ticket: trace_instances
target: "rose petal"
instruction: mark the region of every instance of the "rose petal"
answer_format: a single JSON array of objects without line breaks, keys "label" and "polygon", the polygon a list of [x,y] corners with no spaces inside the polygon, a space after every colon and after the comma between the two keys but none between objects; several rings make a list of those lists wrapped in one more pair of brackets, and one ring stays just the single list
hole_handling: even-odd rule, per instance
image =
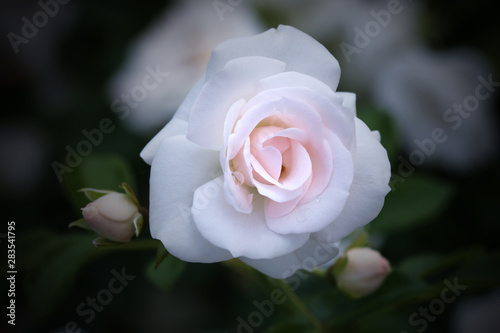
[{"label": "rose petal", "polygon": [[[226,201],[222,190],[215,192],[210,189],[217,185],[217,181],[213,180],[201,186],[195,191],[192,212],[197,228],[205,238],[216,246],[226,249],[235,257],[243,256],[254,259],[266,259],[284,255],[293,251],[302,246],[309,238],[309,234],[293,235],[280,235],[268,229],[265,222],[263,207],[263,199],[257,195],[253,201],[254,208],[251,214],[238,213]],[[207,203],[202,205],[196,203]]]},{"label": "rose petal", "polygon": [[312,171],[311,184],[308,189],[300,203],[300,204],[304,204],[310,201],[315,199],[319,194],[321,194],[328,185],[332,176],[333,168],[333,160],[332,151],[329,145],[325,139],[322,149],[314,153],[311,153],[310,156],[312,164]]},{"label": "rose petal", "polygon": [[229,40],[219,45],[213,52],[207,67],[207,75],[212,75],[223,68],[230,60],[244,56],[253,55],[259,55],[283,61],[286,65],[286,70],[300,72],[317,78],[325,83],[335,92],[340,78],[340,68],[338,62],[325,47],[308,35],[290,26],[281,25],[276,29],[270,29],[262,34],[233,40]]},{"label": "rose petal", "polygon": [[322,119],[312,107],[302,101],[288,97],[284,97],[275,91],[260,93],[250,100],[245,107],[246,111],[242,117],[237,123],[234,130],[233,145],[233,150],[239,151],[243,146],[245,141],[259,124],[268,118],[270,122],[269,126],[298,128],[303,130],[308,135],[307,144],[307,148],[313,149],[321,147],[323,139],[323,126]]},{"label": "rose petal", "polygon": [[[355,94],[349,93],[335,93],[327,86],[320,81],[312,77],[300,73],[292,72],[285,72],[260,80],[257,89],[257,97],[260,94],[272,94],[299,100],[307,102],[321,117],[323,125],[333,131],[342,141],[347,147],[351,146],[353,141],[355,108]],[[346,97],[347,104],[344,106],[342,98]],[[249,101],[248,107],[252,106],[252,101]]]},{"label": "rose petal", "polygon": [[199,232],[194,224],[191,212],[194,190],[211,179],[216,172],[220,172],[220,166],[217,152],[202,148],[190,142],[183,136],[175,136],[163,140],[159,145],[151,167],[150,192],[150,229],[152,237],[160,240],[171,254],[183,260],[193,262],[214,262],[226,260],[233,258],[229,252],[215,246],[206,240]]},{"label": "rose petal", "polygon": [[[240,117],[242,110],[246,103],[245,99],[240,99],[234,103],[229,109],[224,122],[224,151],[226,151],[228,147],[229,142],[229,138],[232,132],[234,127],[237,120]],[[233,153],[227,155],[229,160],[233,159],[236,152],[231,152]]]},{"label": "rose petal", "polygon": [[288,214],[294,210],[299,202],[301,202],[308,190],[311,183],[311,176],[302,187],[301,190],[301,195],[291,200],[283,202],[278,202],[267,198],[265,201],[265,210],[266,218],[269,217],[276,218],[281,217]]},{"label": "rose petal", "polygon": [[353,160],[351,154],[341,142],[340,139],[328,131],[325,135],[332,153],[333,163],[333,169],[329,183],[322,193],[313,200],[300,205],[288,215],[282,217],[274,218],[269,216],[265,218],[270,229],[276,232],[285,234],[294,233],[315,232],[321,230],[327,226],[342,212],[347,199],[349,195],[349,189],[353,180]]},{"label": "rose petal", "polygon": [[343,101],[342,102],[342,106],[343,106],[347,109],[353,113],[353,115],[356,115],[356,95],[355,93],[347,92],[336,92],[336,96],[342,97]]},{"label": "rose petal", "polygon": [[279,182],[284,189],[293,190],[302,186],[310,176],[312,171],[312,164],[308,152],[298,141],[291,141],[291,147],[283,155],[283,170]]},{"label": "rose petal", "polygon": [[[211,76],[207,76],[207,81],[199,93],[193,105],[189,118],[189,125],[187,138],[191,141],[209,149],[222,150],[224,141],[223,135],[224,131],[224,124],[228,111],[233,104],[240,99],[250,99],[255,93],[257,82],[264,77],[282,72],[285,68],[285,63],[274,59],[267,58],[260,56],[251,56],[242,58],[234,59],[228,62],[223,69]],[[205,130],[210,127],[209,131]]]},{"label": "rose petal", "polygon": [[239,259],[263,273],[277,279],[284,279],[289,277],[295,273],[298,269],[303,269],[310,271],[317,266],[333,260],[339,255],[338,243],[331,244],[311,239],[309,239],[302,247],[291,253],[283,256],[266,260],[256,260],[243,257],[239,258]]},{"label": "rose petal", "polygon": [[273,218],[281,217],[291,212],[299,204],[303,204],[315,199],[327,186],[331,178],[333,167],[333,161],[331,149],[325,139],[325,143],[320,151],[310,155],[312,162],[312,175],[309,180],[303,194],[295,199],[287,202],[280,203],[269,200],[266,201],[266,216]]},{"label": "rose petal", "polygon": [[321,240],[338,240],[349,234],[355,229],[368,223],[374,219],[379,213],[383,206],[385,196],[391,190],[388,185],[391,175],[390,166],[386,151],[377,139],[377,138],[361,120],[356,119],[357,153],[355,160],[355,176],[350,190],[350,194],[343,211],[331,224],[324,229],[314,234],[314,237]]},{"label": "rose petal", "polygon": [[[253,187],[253,178],[252,173],[253,171],[251,166],[250,157],[250,141],[248,138],[246,142],[244,148],[239,151],[231,161],[233,165],[233,170],[238,171],[241,175],[243,177],[243,181],[245,185]],[[229,139],[229,145],[231,146],[231,142],[233,135]]]},{"label": "rose petal", "polygon": [[179,107],[174,116],[166,126],[156,134],[153,138],[143,149],[140,154],[141,158],[147,163],[151,165],[159,145],[163,140],[163,139],[177,135],[186,135],[188,126],[187,122],[192,105],[196,98],[204,83],[204,79],[200,79],[188,94],[183,102]]},{"label": "rose petal", "polygon": [[264,149],[258,150],[254,153],[255,157],[263,167],[266,173],[271,176],[273,180],[278,181],[281,174],[282,166],[282,156],[279,150],[273,147],[265,147]]},{"label": "rose petal", "polygon": [[307,75],[303,73],[292,71],[285,71],[287,72],[280,73],[264,78],[258,82],[257,89],[257,94],[265,91],[283,88],[298,88],[303,91],[307,88],[306,90],[315,92],[318,96],[322,96],[328,98],[336,99],[335,94],[335,90],[333,90],[326,84],[324,82],[313,76]]},{"label": "rose petal", "polygon": [[251,194],[246,187],[241,185],[245,182],[245,174],[238,171],[234,171],[230,170],[229,161],[228,159],[224,157],[224,153],[222,150],[221,154],[221,158],[224,172],[224,191],[225,197],[227,201],[233,208],[239,212],[244,213],[249,213],[253,210],[252,204],[253,194]]},{"label": "rose petal", "polygon": [[274,133],[279,132],[282,128],[271,126],[267,126],[255,128],[250,135],[251,149],[251,154],[263,169],[263,173],[259,170],[255,170],[265,179],[269,179],[269,181],[278,181],[282,168],[282,153],[276,148],[271,146],[263,147],[264,142],[273,137]]}]

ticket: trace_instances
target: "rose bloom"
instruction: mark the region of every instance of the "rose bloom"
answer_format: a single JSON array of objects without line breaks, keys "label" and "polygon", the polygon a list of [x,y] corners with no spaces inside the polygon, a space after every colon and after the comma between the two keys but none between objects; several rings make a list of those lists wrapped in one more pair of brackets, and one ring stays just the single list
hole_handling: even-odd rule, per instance
[{"label": "rose bloom", "polygon": [[381,145],[379,133],[371,131],[355,114],[355,94],[335,92],[341,75],[338,62],[321,44],[297,29],[287,26],[280,26],[258,35],[228,40],[213,51],[204,76],[193,88],[168,124],[154,137],[141,153],[141,157],[151,165],[150,194],[150,224],[152,237],[160,239],[172,255],[189,262],[214,262],[237,258],[273,278],[286,278],[299,269],[309,269],[338,257],[337,242],[377,216],[389,191],[390,167],[386,151]]}]

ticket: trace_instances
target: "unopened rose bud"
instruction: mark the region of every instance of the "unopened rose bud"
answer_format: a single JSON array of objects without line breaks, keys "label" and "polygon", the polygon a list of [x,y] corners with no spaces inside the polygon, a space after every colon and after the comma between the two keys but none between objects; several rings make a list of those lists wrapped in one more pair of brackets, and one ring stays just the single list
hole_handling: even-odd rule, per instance
[{"label": "unopened rose bud", "polygon": [[347,294],[355,298],[359,298],[367,295],[377,290],[391,271],[390,263],[378,251],[368,248],[354,248],[347,251],[344,260],[339,260],[337,264],[341,266],[334,268],[334,273],[338,288]]},{"label": "unopened rose bud", "polygon": [[[93,230],[105,239],[115,242],[128,242],[134,234],[138,236],[142,226],[142,216],[139,212],[139,207],[129,195],[110,191],[90,203],[82,209],[82,215],[88,227]],[[87,189],[86,195],[90,198],[87,192],[98,193],[98,190]]]}]

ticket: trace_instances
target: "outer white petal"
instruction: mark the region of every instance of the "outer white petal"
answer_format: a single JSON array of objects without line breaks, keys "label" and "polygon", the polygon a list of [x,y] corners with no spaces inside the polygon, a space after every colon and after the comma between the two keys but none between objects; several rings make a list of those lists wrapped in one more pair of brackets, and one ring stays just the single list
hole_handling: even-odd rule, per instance
[{"label": "outer white petal", "polygon": [[318,266],[327,262],[330,262],[338,256],[340,252],[338,248],[338,243],[326,243],[312,239],[309,239],[303,246],[292,253],[280,257],[269,259],[256,260],[243,257],[239,258],[239,259],[263,273],[274,278],[281,279],[288,278],[299,269],[304,269],[309,271]]},{"label": "outer white petal", "polygon": [[191,262],[214,262],[226,260],[232,258],[230,253],[213,245],[201,236],[194,223],[191,213],[191,207],[193,203],[193,192],[201,185],[214,178],[216,173],[220,171],[219,157],[218,153],[198,146],[190,142],[183,136],[175,136],[163,140],[159,145],[151,167],[150,190],[150,228],[152,237],[161,240],[168,251],[179,259]]},{"label": "outer white petal", "polygon": [[166,138],[178,135],[187,135],[187,122],[192,105],[204,83],[204,79],[201,79],[192,89],[186,97],[183,103],[179,107],[174,116],[166,126],[156,134],[153,138],[144,148],[141,152],[140,155],[146,163],[151,164],[158,148],[159,144]]},{"label": "outer white petal", "polygon": [[188,139],[202,146],[212,149],[222,149],[224,142],[224,125],[227,113],[233,104],[242,98],[248,100],[255,94],[257,83],[262,78],[279,73],[284,71],[286,64],[278,60],[257,56],[248,56],[229,61],[224,68],[211,76],[207,76],[207,80],[198,95],[192,107],[189,119]]},{"label": "outer white petal", "polygon": [[389,160],[386,151],[378,140],[378,136],[372,132],[362,121],[356,118],[357,153],[355,158],[354,177],[349,196],[342,212],[331,224],[324,229],[312,235],[312,237],[322,240],[334,241],[339,240],[348,235],[354,230],[372,221],[379,213],[383,206],[386,194],[390,191],[389,182],[391,175],[391,170]]},{"label": "outer white petal", "polygon": [[356,94],[351,92],[336,92],[335,94],[338,96],[343,98],[342,106],[347,109],[351,111],[355,116],[356,114]]},{"label": "outer white petal", "polygon": [[253,36],[229,40],[219,45],[213,52],[207,67],[207,75],[209,76],[223,68],[230,60],[245,56],[262,56],[279,60],[287,64],[286,71],[294,71],[310,75],[324,82],[335,92],[340,78],[340,68],[338,62],[328,50],[316,40],[301,31],[289,26],[280,25],[277,29],[271,29],[261,34]]},{"label": "outer white petal", "polygon": [[275,233],[268,228],[265,221],[263,203],[263,198],[259,196],[254,196],[253,204],[254,210],[249,214],[241,213],[235,210],[225,199],[222,187],[222,179],[211,181],[198,188],[195,193],[192,211],[197,228],[204,237],[216,246],[226,249],[235,257],[243,256],[255,259],[266,259],[284,255],[292,252],[302,246],[309,238],[309,234],[292,235],[283,235]]}]

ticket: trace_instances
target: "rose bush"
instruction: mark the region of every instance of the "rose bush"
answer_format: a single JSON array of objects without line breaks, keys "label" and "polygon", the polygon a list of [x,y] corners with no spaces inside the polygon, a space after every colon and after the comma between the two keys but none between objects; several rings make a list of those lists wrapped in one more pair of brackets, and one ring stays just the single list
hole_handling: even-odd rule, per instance
[{"label": "rose bush", "polygon": [[170,122],[154,137],[141,153],[141,157],[151,165],[150,192],[150,224],[152,237],[160,239],[171,254],[183,260],[193,262],[214,262],[237,258],[272,277],[285,278],[299,268],[311,269],[316,265],[330,261],[338,255],[337,242],[377,216],[389,191],[390,167],[386,151],[381,145],[378,132],[372,132],[355,114],[355,94],[335,92],[341,75],[337,60],[320,44],[296,28],[281,26],[258,35],[226,41],[213,51],[204,76],[193,88]]}]

